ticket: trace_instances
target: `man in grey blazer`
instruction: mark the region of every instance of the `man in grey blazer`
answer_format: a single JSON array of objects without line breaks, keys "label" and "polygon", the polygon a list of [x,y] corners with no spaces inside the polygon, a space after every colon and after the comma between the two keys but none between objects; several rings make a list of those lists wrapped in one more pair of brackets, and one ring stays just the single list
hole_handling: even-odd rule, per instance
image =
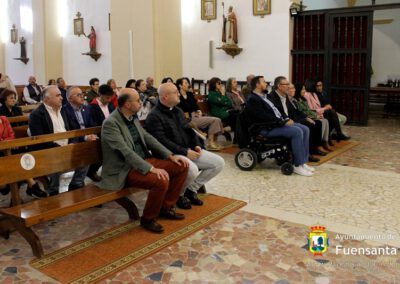
[{"label": "man in grey blazer", "polygon": [[161,233],[165,229],[155,220],[158,216],[176,220],[183,219],[184,215],[176,212],[174,206],[184,185],[188,172],[188,162],[180,157],[176,156],[143,129],[136,116],[142,105],[140,98],[136,90],[129,88],[123,88],[118,99],[118,109],[111,114],[103,123],[101,136],[103,159],[102,179],[98,186],[105,189],[114,190],[119,190],[126,186],[132,186],[144,188],[150,190],[140,222],[143,227],[152,232]]}]

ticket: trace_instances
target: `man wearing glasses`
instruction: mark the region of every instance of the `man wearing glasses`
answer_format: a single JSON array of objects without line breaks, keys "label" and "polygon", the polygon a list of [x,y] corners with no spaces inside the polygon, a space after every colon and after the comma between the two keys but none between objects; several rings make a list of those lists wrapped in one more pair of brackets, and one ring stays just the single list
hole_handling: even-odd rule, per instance
[{"label": "man wearing glasses", "polygon": [[[285,137],[290,139],[293,157],[294,171],[296,174],[309,177],[312,176],[315,169],[307,165],[309,154],[309,132],[308,128],[300,124],[296,123],[285,114],[280,112],[270,99],[265,96],[265,92],[267,85],[263,76],[257,76],[252,80],[251,84],[253,91],[248,98],[246,108],[246,113],[252,123],[270,123],[274,125],[270,128],[265,128],[260,130],[259,134],[265,137]],[[282,88],[288,88],[284,84],[287,82],[281,82]]]},{"label": "man wearing glasses", "polygon": [[[43,104],[41,105],[32,112],[29,118],[29,129],[32,136],[65,132],[71,130],[67,113],[65,107],[62,107],[62,101],[63,99],[60,90],[55,86],[49,86],[43,90]],[[76,168],[72,179],[69,185],[69,191],[84,186],[84,180],[87,171],[87,167],[82,168]],[[49,195],[51,196],[59,194],[60,177],[62,173],[56,173],[48,176],[49,180],[50,180],[48,190]],[[43,143],[34,148],[36,149],[41,149],[64,146],[69,143],[68,139],[61,139],[53,142]],[[77,89],[78,94],[82,92]]]}]

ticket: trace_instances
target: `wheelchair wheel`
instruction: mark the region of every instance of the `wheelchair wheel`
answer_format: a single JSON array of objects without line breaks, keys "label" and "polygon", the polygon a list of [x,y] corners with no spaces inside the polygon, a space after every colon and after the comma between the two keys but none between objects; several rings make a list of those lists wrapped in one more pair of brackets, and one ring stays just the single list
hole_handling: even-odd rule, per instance
[{"label": "wheelchair wheel", "polygon": [[284,162],[281,166],[281,170],[282,174],[286,175],[290,175],[292,174],[294,170],[293,165],[287,162]]},{"label": "wheelchair wheel", "polygon": [[235,162],[238,167],[242,170],[246,171],[250,171],[256,166],[257,162],[257,154],[253,151],[249,149],[241,149],[235,156]]},{"label": "wheelchair wheel", "polygon": [[286,161],[287,163],[287,161],[286,157],[282,155],[279,155],[275,157],[276,162],[278,166],[282,166]]}]

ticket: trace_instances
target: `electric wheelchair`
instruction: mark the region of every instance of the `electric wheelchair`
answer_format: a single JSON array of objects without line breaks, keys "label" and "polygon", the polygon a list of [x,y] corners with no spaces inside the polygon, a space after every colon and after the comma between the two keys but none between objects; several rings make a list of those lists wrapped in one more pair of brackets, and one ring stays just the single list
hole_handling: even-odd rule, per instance
[{"label": "electric wheelchair", "polygon": [[250,171],[259,163],[263,161],[267,158],[275,159],[280,167],[281,171],[284,175],[291,175],[294,169],[292,163],[292,155],[290,149],[290,139],[282,137],[266,137],[259,135],[260,129],[271,129],[277,126],[276,124],[266,123],[251,123],[246,115],[246,109],[244,108],[239,115],[237,120],[235,136],[240,149],[240,150],[235,156],[235,163],[241,170]]}]

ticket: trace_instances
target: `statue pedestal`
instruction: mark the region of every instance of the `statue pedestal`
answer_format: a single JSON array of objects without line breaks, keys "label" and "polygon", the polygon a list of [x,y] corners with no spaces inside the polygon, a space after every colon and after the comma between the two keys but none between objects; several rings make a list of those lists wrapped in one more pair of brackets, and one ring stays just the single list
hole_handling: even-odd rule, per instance
[{"label": "statue pedestal", "polygon": [[239,47],[235,44],[225,44],[221,46],[223,47],[217,47],[217,49],[221,49],[225,51],[228,55],[232,56],[233,59],[236,55],[240,54],[243,49]]},{"label": "statue pedestal", "polygon": [[96,53],[98,52],[89,51],[91,52],[83,53],[81,54],[83,55],[87,55],[89,56],[96,61],[101,57],[101,53]]},{"label": "statue pedestal", "polygon": [[25,57],[23,58],[19,57],[21,58],[14,58],[14,60],[19,60],[23,62],[24,64],[28,64],[27,63],[29,60],[30,59]]}]

